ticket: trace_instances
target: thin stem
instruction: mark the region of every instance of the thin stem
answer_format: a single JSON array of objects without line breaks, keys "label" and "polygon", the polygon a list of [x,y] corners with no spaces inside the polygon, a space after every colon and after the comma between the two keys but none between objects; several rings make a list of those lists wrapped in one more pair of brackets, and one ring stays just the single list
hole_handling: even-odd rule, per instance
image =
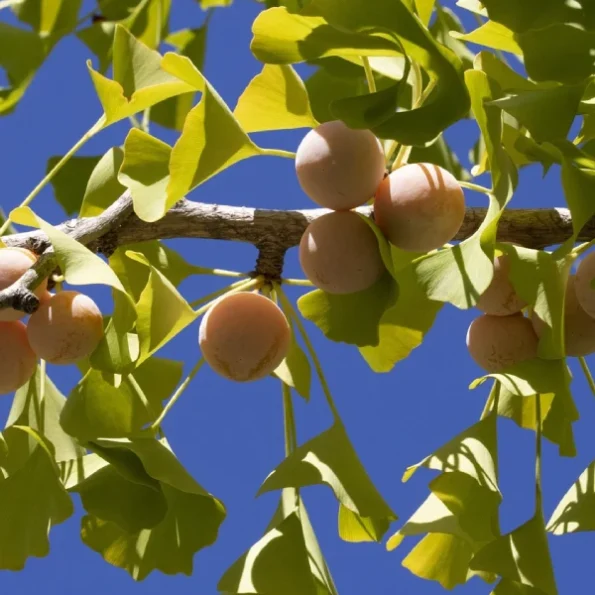
[{"label": "thin stem", "polygon": [[290,387],[281,381],[282,387],[283,400],[284,422],[285,452],[285,456],[289,456],[297,447],[297,438],[294,414]]},{"label": "thin stem", "polygon": [[477,184],[472,183],[464,181],[458,181],[459,185],[464,188],[481,193],[488,195],[492,194],[492,190]]},{"label": "thin stem", "polygon": [[146,396],[145,393],[134,376],[130,373],[126,378],[137,394],[143,405],[151,417],[153,417],[158,414],[153,408]]},{"label": "thin stem", "polygon": [[595,394],[595,381],[591,373],[587,363],[584,357],[579,357],[579,361],[583,372],[591,390],[594,396]]},{"label": "thin stem", "polygon": [[45,417],[44,413],[45,407],[45,399],[47,372],[47,367],[46,360],[42,359],[40,361],[40,385],[39,389],[38,400],[39,400],[37,409],[40,414],[37,419],[38,425],[38,429],[41,435],[45,433]]},{"label": "thin stem", "polygon": [[543,514],[542,497],[542,425],[541,402],[540,395],[536,395],[536,412],[536,452],[535,475],[535,494],[536,514]]},{"label": "thin stem", "polygon": [[281,286],[275,283],[275,287],[278,292],[282,306],[285,311],[295,322],[313,363],[326,399],[336,422],[342,423],[341,419],[335,404],[323,371],[322,366],[299,315],[290,301],[284,292]]},{"label": "thin stem", "polygon": [[368,87],[370,93],[376,93],[377,89],[373,71],[370,64],[369,58],[366,55],[361,57],[363,63],[366,79]]},{"label": "thin stem", "polygon": [[206,361],[201,357],[185,379],[180,385],[166,405],[160,415],[150,427],[150,430],[154,432],[158,430],[166,416],[184,392]]},{"label": "thin stem", "polygon": [[[143,115],[141,125],[142,130],[148,134],[150,131],[150,119],[151,107],[147,107],[143,112]],[[162,4],[158,3],[159,8],[161,11],[161,5]]]},{"label": "thin stem", "polygon": [[209,269],[208,274],[222,277],[241,278],[246,279],[249,275],[249,273],[232,271],[222,269],[218,269]]},{"label": "thin stem", "polygon": [[[77,151],[101,129],[105,118],[102,116],[75,144],[56,164],[46,175],[24,200],[19,207],[28,206],[41,191],[54,177]],[[0,228],[0,236],[4,235],[11,223],[10,214]]]},{"label": "thin stem", "polygon": [[140,129],[142,128],[141,124],[136,117],[136,115],[132,114],[127,117],[134,128]]},{"label": "thin stem", "polygon": [[279,149],[261,149],[261,154],[269,156],[276,156],[291,159],[295,159],[297,153],[293,152]]},{"label": "thin stem", "polygon": [[306,279],[281,279],[281,283],[285,285],[291,286],[312,287],[313,287],[313,283]]},{"label": "thin stem", "polygon": [[206,304],[210,307],[210,302],[224,294],[247,290],[257,286],[263,281],[259,278],[255,278],[257,279],[242,280],[227,286],[190,303],[191,308],[195,308]]},{"label": "thin stem", "polygon": [[587,251],[594,246],[595,246],[595,238],[587,242],[585,242],[575,247],[572,251],[572,255],[576,257],[579,256],[586,251]]}]

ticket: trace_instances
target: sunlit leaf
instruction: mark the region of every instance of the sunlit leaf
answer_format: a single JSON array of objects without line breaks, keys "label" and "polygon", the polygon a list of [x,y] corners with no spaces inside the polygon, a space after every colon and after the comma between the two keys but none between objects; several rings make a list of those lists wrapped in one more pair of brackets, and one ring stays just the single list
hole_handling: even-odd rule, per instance
[{"label": "sunlit leaf", "polygon": [[241,127],[247,132],[258,132],[256,131],[315,127],[317,123],[311,111],[307,92],[301,79],[290,65],[277,65],[265,64],[261,73],[254,77],[242,94],[234,111],[234,115]]},{"label": "sunlit leaf", "polygon": [[585,531],[595,531],[595,460],[585,469],[557,505],[547,524],[547,530],[556,535],[561,535]]},{"label": "sunlit leaf", "polygon": [[119,147],[113,147],[106,152],[99,160],[89,177],[86,187],[81,195],[83,197],[80,212],[80,217],[91,217],[99,215],[121,196],[127,188],[118,181],[118,172],[122,164],[124,156],[122,149]]},{"label": "sunlit leaf", "polygon": [[119,182],[130,190],[133,198],[134,210],[137,216],[144,221],[153,222],[161,219],[177,200],[171,201],[166,192],[169,181],[169,162],[172,148],[167,144],[139,129],[133,127],[127,135],[124,146],[124,158],[118,177]]},{"label": "sunlit leaf", "polygon": [[75,29],[82,0],[24,0],[14,6],[14,12],[20,20],[30,25],[42,38],[46,39],[50,46],[54,44],[62,37],[69,34]]},{"label": "sunlit leaf", "polygon": [[332,427],[313,439],[300,446],[283,461],[268,477],[260,488],[259,493],[290,487],[298,487],[325,484],[331,488],[340,504],[364,519],[371,519],[376,523],[383,524],[383,530],[378,532],[380,539],[388,528],[389,524],[397,518],[375,487],[361,463],[343,427],[336,423]]},{"label": "sunlit leaf", "polygon": [[141,111],[170,97],[194,91],[192,87],[164,70],[162,66],[162,56],[134,37],[127,29],[119,25],[115,29],[113,48],[114,80],[108,79],[88,65],[91,77],[105,114],[103,125],[106,126]]},{"label": "sunlit leaf", "polygon": [[547,540],[543,519],[539,514],[510,533],[502,536],[485,546],[476,554],[471,562],[472,569],[496,573],[504,578],[532,587],[540,589],[547,595],[558,595]]},{"label": "sunlit leaf", "polygon": [[297,302],[299,310],[304,317],[317,325],[320,329],[330,340],[352,344],[362,347],[379,345],[379,324],[384,312],[389,305],[394,302],[397,290],[395,281],[386,273],[382,278],[368,289],[352,294],[330,294],[320,290],[315,290],[300,297]]},{"label": "sunlit leaf", "polygon": [[[48,556],[49,551],[48,535],[51,526],[62,523],[73,514],[73,506],[72,501],[61,484],[59,470],[53,458],[53,446],[34,430],[23,426],[13,426],[3,431],[0,437],[7,449],[0,449],[0,466],[3,478],[0,482],[0,546],[0,568],[14,571],[23,569],[28,558]],[[25,431],[36,443],[36,447],[23,453],[23,442],[20,436]]]},{"label": "sunlit leaf", "polygon": [[494,21],[488,21],[476,29],[466,34],[462,34],[454,31],[451,34],[453,37],[493,49],[511,53],[517,55],[522,55],[522,51],[515,40],[513,32],[505,26]]}]

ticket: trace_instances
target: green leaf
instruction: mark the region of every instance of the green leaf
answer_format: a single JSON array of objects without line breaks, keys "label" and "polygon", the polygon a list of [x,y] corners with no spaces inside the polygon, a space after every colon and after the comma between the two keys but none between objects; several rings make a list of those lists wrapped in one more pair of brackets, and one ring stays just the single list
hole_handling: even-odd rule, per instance
[{"label": "green leaf", "polygon": [[426,334],[431,328],[442,305],[441,303],[429,300],[417,284],[411,267],[407,267],[396,274],[398,285],[398,297],[395,303],[389,306],[382,315],[378,324],[378,343],[360,347],[360,352],[374,372],[388,372],[393,369],[394,365],[409,356],[414,349],[421,345]]},{"label": "green leaf", "polygon": [[580,101],[585,88],[584,84],[571,86],[567,85],[521,92],[517,94],[492,101],[490,105],[498,106],[513,116],[521,124],[527,128],[537,142],[565,139],[569,132],[577,113]]},{"label": "green leaf", "polygon": [[543,518],[539,514],[510,533],[502,536],[487,545],[475,555],[471,563],[471,569],[497,573],[504,578],[532,587],[540,589],[547,595],[557,595],[557,591],[552,564],[549,551]]},{"label": "green leaf", "polygon": [[[100,157],[75,157],[70,159],[54,177],[51,181],[57,202],[61,205],[67,215],[73,215],[79,213],[89,178],[100,160]],[[55,156],[48,159],[46,173],[52,170],[62,156]]]},{"label": "green leaf", "polygon": [[162,218],[165,214],[177,201],[168,197],[166,190],[170,179],[169,174],[169,161],[172,150],[169,145],[139,129],[133,127],[127,135],[124,146],[124,158],[118,177],[119,182],[131,191],[136,215],[145,222],[153,222]]},{"label": "green leaf", "polygon": [[[32,80],[35,73],[46,57],[43,41],[36,33],[11,26],[4,22],[0,22],[0,69],[4,69],[8,82],[8,87],[0,88],[0,115],[10,113],[21,99]],[[19,51],[14,51],[15,47],[19,47]]]},{"label": "green leaf", "polygon": [[162,69],[162,57],[137,39],[123,27],[118,25],[115,30],[113,45],[114,80],[110,80],[88,65],[90,74],[105,115],[103,123],[104,127],[152,106],[170,97],[194,91],[191,86]]},{"label": "green leaf", "polygon": [[462,62],[465,69],[473,67],[475,55],[467,46],[464,42],[455,37],[453,33],[459,33],[464,34],[465,30],[462,23],[455,12],[446,7],[437,4],[436,18],[429,29],[437,41],[451,50],[457,55]]},{"label": "green leaf", "polygon": [[134,368],[140,354],[139,338],[137,334],[133,332],[121,332],[116,322],[113,317],[108,317],[103,336],[97,347],[90,357],[89,362],[94,369],[109,373],[120,374],[125,374],[129,372]]},{"label": "green leaf", "polygon": [[301,396],[307,400],[310,398],[311,378],[311,368],[310,363],[303,350],[296,340],[295,331],[295,326],[291,317],[286,314],[291,328],[291,340],[287,354],[283,361],[277,368],[274,373],[279,379],[287,385],[295,389]]},{"label": "green leaf", "polygon": [[[8,418],[5,426],[27,426],[38,432],[46,440],[50,442],[53,448],[53,458],[58,463],[80,458],[85,454],[85,450],[70,436],[65,433],[60,424],[60,416],[66,402],[66,399],[53,383],[47,375],[43,376],[39,367],[31,379],[16,392]],[[13,443],[22,456],[30,456],[38,445],[36,438],[24,432],[13,434]]]},{"label": "green leaf", "polygon": [[593,483],[593,479],[595,472],[595,460],[585,469],[559,502],[547,523],[547,530],[555,535],[562,535],[586,531],[595,531],[595,487]]},{"label": "green leaf", "polygon": [[489,20],[476,29],[466,34],[462,34],[453,30],[450,34],[455,38],[497,50],[510,53],[521,56],[522,51],[515,39],[513,32],[505,26],[500,23]]},{"label": "green leaf", "polygon": [[[189,58],[199,70],[203,69],[205,57],[208,22],[196,29],[183,29],[172,33],[165,39],[165,43],[174,46],[178,53]],[[152,121],[164,127],[180,131],[182,130],[186,116],[192,108],[194,103],[195,93],[188,93],[167,99],[152,107],[150,116]]]},{"label": "green leaf", "polygon": [[28,24],[43,38],[47,40],[50,46],[55,44],[62,37],[69,34],[75,29],[82,0],[26,0],[15,5],[13,9],[17,17],[22,21]]},{"label": "green leaf", "polygon": [[230,594],[258,594],[281,593],[289,595],[320,595],[310,568],[309,559],[300,518],[300,510],[296,510],[273,525],[262,538],[237,560],[225,573],[218,584],[218,590]]},{"label": "green leaf", "polygon": [[[132,465],[133,476],[143,477],[142,483],[160,491],[166,502],[167,510],[162,521],[150,528],[137,531],[127,531],[116,523],[91,514],[82,518],[81,535],[84,543],[102,555],[107,562],[124,569],[136,580],[142,580],[155,570],[168,574],[192,574],[194,553],[216,541],[219,527],[226,515],[223,505],[196,482],[186,471],[176,457],[165,440],[160,441],[149,439],[123,440],[98,440],[95,445],[103,455],[112,451],[118,473],[122,474],[127,466]],[[119,521],[131,527],[131,523],[139,521],[132,502],[127,503],[134,516]],[[145,490],[134,490],[135,494],[141,498],[135,504],[142,509]],[[128,499],[133,491],[128,490]],[[139,519],[146,522],[146,517]],[[111,508],[110,515],[115,512]]]},{"label": "green leaf", "polygon": [[169,52],[164,58],[162,64],[167,71],[202,92],[201,101],[188,113],[182,133],[172,150],[169,166],[170,178],[167,188],[167,204],[173,204],[182,198],[186,193],[228,167],[241,160],[260,154],[262,150],[254,144],[242,129],[225,103],[200,72],[189,59]]},{"label": "green leaf", "polygon": [[452,173],[456,179],[463,181],[467,181],[471,179],[470,173],[463,167],[455,153],[441,135],[436,141],[424,147],[413,147],[409,158],[408,163],[433,163]]},{"label": "green leaf", "polygon": [[[378,528],[377,534],[380,539],[396,516],[374,486],[359,459],[342,425],[336,423],[332,427],[313,439],[300,446],[285,459],[268,477],[259,490],[259,494],[277,489],[325,484],[331,488],[340,504],[366,521],[371,519]],[[342,530],[340,525],[340,534],[344,539],[350,532]],[[369,541],[372,537],[366,536],[365,540]]]},{"label": "green leaf", "polygon": [[148,267],[150,272],[147,284],[140,296],[136,305],[138,318],[136,327],[139,335],[141,351],[139,362],[142,363],[196,319],[196,314],[172,283],[149,262],[142,253],[127,251],[126,256]]},{"label": "green leaf", "polygon": [[472,109],[485,141],[487,154],[490,162],[493,188],[487,214],[479,229],[469,238],[457,245],[428,255],[419,259],[415,266],[418,282],[430,300],[448,302],[463,310],[474,306],[491,281],[493,274],[493,260],[498,221],[511,198],[517,181],[516,169],[502,147],[502,122],[500,109],[485,104],[493,98],[495,91],[485,73],[476,70],[466,72],[465,77],[472,100]]},{"label": "green leaf", "polygon": [[332,27],[321,16],[309,16],[291,13],[284,6],[265,10],[257,16],[252,27],[253,36],[251,49],[257,59],[264,63],[273,64],[292,64],[332,56],[354,57],[367,56],[392,56],[401,54],[400,48],[392,41],[379,33],[363,34]]},{"label": "green leaf", "polygon": [[379,345],[379,324],[384,312],[389,305],[393,303],[398,289],[390,274],[386,274],[368,289],[352,294],[329,294],[321,290],[316,290],[302,296],[298,300],[297,305],[302,315],[319,327],[326,337],[333,341],[349,343],[360,347]]},{"label": "green leaf", "polygon": [[118,172],[123,162],[124,154],[121,148],[114,147],[110,149],[101,157],[90,175],[84,191],[81,195],[83,197],[80,212],[80,217],[93,217],[99,215],[105,210],[123,194],[126,189],[118,180]]},{"label": "green leaf", "polygon": [[312,114],[306,89],[301,79],[290,65],[273,65],[265,64],[262,71],[255,77],[251,81],[240,97],[233,114],[245,132],[259,132],[257,131],[316,127],[318,123]]},{"label": "green leaf", "polygon": [[190,264],[177,252],[161,242],[156,240],[148,242],[144,242],[136,244],[129,244],[124,248],[118,248],[111,256],[109,260],[110,266],[118,276],[124,286],[137,302],[147,284],[150,274],[150,269],[144,264],[125,255],[127,251],[142,254],[144,258],[176,287],[183,281],[192,275],[205,274],[210,270]]},{"label": "green leaf", "polygon": [[[132,378],[126,377],[109,378],[94,370],[90,370],[72,391],[65,405],[60,419],[62,426],[67,433],[85,442],[101,437],[110,438],[130,436],[140,431],[144,425],[155,420],[162,410],[162,403],[173,391],[181,378],[182,368],[181,363],[155,358],[150,358],[131,374]],[[142,392],[138,391],[137,384]]]},{"label": "green leaf", "polygon": [[[6,448],[0,450],[0,467],[3,471],[3,478],[0,482],[0,508],[3,512],[0,516],[0,568],[14,571],[23,569],[29,557],[46,557],[49,552],[49,543],[48,536],[50,527],[63,522],[73,514],[73,505],[70,498],[60,482],[59,470],[53,458],[53,446],[33,429],[20,426],[12,426],[0,434],[0,440]],[[37,443],[31,451],[23,452],[21,436],[25,432]]]}]

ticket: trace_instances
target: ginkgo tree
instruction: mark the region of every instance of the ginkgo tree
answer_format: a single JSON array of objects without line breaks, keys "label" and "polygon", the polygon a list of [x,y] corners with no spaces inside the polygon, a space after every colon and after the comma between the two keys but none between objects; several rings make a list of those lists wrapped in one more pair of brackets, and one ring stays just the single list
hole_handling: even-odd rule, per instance
[{"label": "ginkgo tree", "polygon": [[[211,13],[232,0],[199,1],[207,16],[193,28],[170,31],[171,0],[99,0],[91,13],[81,14],[81,0],[0,0],[0,8],[14,12],[18,26],[0,20],[0,63],[9,85],[0,90],[0,115],[10,117],[55,46],[73,34],[96,56],[86,66],[103,112],[66,154],[48,159],[47,174],[0,224],[0,321],[0,390],[15,393],[0,445],[0,569],[21,570],[29,558],[48,555],[51,528],[73,515],[73,494],[78,494],[85,510],[81,528],[82,543],[141,581],[152,572],[192,574],[195,554],[214,543],[226,515],[225,504],[200,485],[181,465],[163,432],[162,421],[206,363],[231,381],[276,376],[284,407],[285,460],[265,478],[259,492],[279,492],[279,502],[263,535],[219,580],[220,592],[301,595],[338,593],[300,494],[309,485],[327,485],[338,501],[338,535],[347,542],[384,542],[391,551],[410,535],[423,536],[402,562],[413,573],[449,589],[477,577],[496,595],[557,594],[547,536],[594,530],[592,462],[546,520],[542,502],[541,463],[542,440],[553,442],[563,457],[576,456],[572,425],[579,417],[571,391],[570,357],[577,357],[592,390],[595,385],[584,357],[595,352],[593,259],[578,260],[595,244],[595,14],[589,0],[458,0],[458,8],[476,15],[477,28],[465,32],[456,13],[433,0],[265,0],[252,26],[251,52],[263,64],[232,110],[201,72]],[[419,347],[445,305],[485,312],[468,330],[469,352],[486,370],[470,387],[491,386],[480,420],[403,473],[406,482],[421,466],[435,471],[427,498],[407,521],[390,530],[398,517],[371,480],[353,446],[304,323],[308,319],[331,342],[349,343],[375,373],[387,373]],[[252,133],[303,128],[305,159],[298,149],[295,172],[309,197],[335,210],[267,211],[193,202],[191,191],[237,162],[263,156],[296,159],[296,153],[255,143]],[[505,535],[499,525],[498,417],[506,417],[535,435],[535,510],[524,523]],[[252,272],[243,273],[192,265],[165,241],[172,238],[200,238],[245,242],[259,250]],[[567,208],[527,211],[508,207],[525,165],[558,166]],[[292,401],[309,398],[313,382],[320,385],[334,420],[329,429],[298,445]],[[184,379],[180,362],[162,358],[158,352],[199,319],[203,356]],[[442,133],[463,118],[475,120],[477,135],[470,172],[463,167]],[[120,120],[131,124],[122,144],[95,158],[75,155],[86,142]],[[229,286],[191,303],[178,286],[193,274],[229,277]],[[66,399],[48,375],[46,362],[76,364],[81,379]],[[54,226],[37,214],[36,197],[49,185],[69,220]],[[98,284],[111,288],[114,308],[101,316],[84,297],[85,286]],[[284,277],[284,253],[301,242],[305,280]],[[444,235],[422,225],[442,198],[436,187],[449,192]],[[327,178],[335,155],[321,167],[324,151],[341,148],[350,179]],[[343,248],[316,255],[313,250],[340,218]],[[485,197],[487,208],[464,208],[463,189]],[[319,141],[326,123],[343,139],[334,149]],[[402,204],[404,188],[416,199],[428,201],[423,211]],[[157,136],[163,127],[178,133],[173,147]],[[375,270],[352,268],[363,250]],[[293,304],[284,287],[303,286],[304,294]],[[309,77],[302,81],[294,65],[309,64]],[[470,181],[488,172],[490,188]],[[24,493],[36,493],[35,504],[23,507]],[[582,126],[574,139],[569,133],[578,115]],[[341,206],[361,186],[361,200]]]}]

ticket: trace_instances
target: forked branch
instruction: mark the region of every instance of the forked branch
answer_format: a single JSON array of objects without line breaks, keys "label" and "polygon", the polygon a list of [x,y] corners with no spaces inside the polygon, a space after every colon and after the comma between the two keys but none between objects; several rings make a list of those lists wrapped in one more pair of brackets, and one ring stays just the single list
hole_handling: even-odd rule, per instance
[{"label": "forked branch", "polygon": [[[253,244],[259,251],[257,272],[271,278],[280,277],[285,251],[298,244],[305,229],[312,220],[326,213],[327,209],[277,210],[207,204],[182,199],[161,220],[151,223],[143,222],[133,213],[130,195],[127,191],[104,213],[96,217],[71,220],[59,226],[61,230],[96,252],[108,255],[119,246],[159,239],[196,238],[238,241]],[[506,209],[499,222],[498,239],[537,249],[561,243],[572,235],[572,218],[568,209]],[[42,256],[31,270],[20,281],[0,293],[0,308],[13,307],[29,313],[38,307],[37,298],[31,293],[52,271],[56,265],[48,237],[40,230],[3,237],[3,241],[8,246],[29,248]],[[486,208],[473,207],[467,209],[465,220],[455,240],[465,240],[478,229],[487,212]],[[595,238],[595,218],[586,225],[579,236],[578,241],[587,241]],[[361,207],[358,211],[367,216],[373,216],[372,207]]]}]

